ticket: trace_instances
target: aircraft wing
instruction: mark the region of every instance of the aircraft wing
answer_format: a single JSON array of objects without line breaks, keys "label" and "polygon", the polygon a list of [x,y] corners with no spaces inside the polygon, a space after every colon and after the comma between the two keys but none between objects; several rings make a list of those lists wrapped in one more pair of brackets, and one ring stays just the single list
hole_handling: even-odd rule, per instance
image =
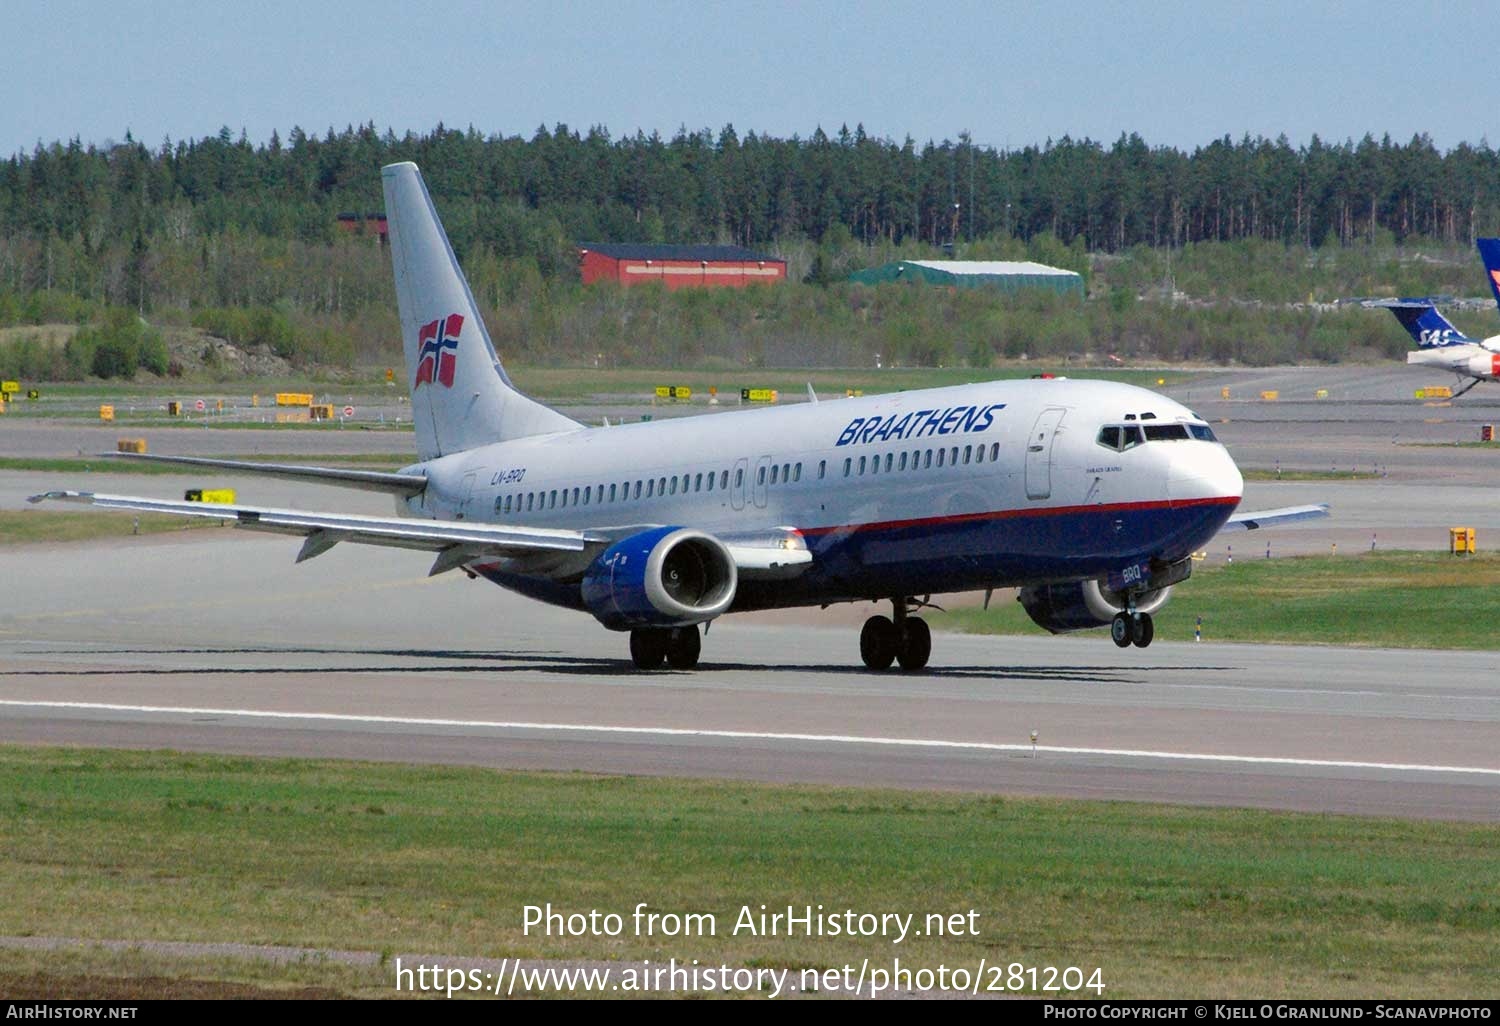
[{"label": "aircraft wing", "polygon": [[297,562],[317,556],[340,542],[346,542],[429,551],[439,554],[431,572],[437,574],[482,557],[513,556],[552,552],[580,552],[590,547],[608,544],[609,538],[579,531],[407,518],[312,512],[236,505],[178,501],[85,492],[56,491],[30,497],[30,503],[53,500],[87,504],[102,508],[147,513],[161,513],[218,520],[243,528],[305,537]]},{"label": "aircraft wing", "polygon": [[212,468],[237,473],[252,474],[389,493],[404,497],[416,496],[426,488],[426,475],[418,473],[407,474],[376,471],[219,459],[200,457],[134,453],[107,452],[99,455],[109,458]]},{"label": "aircraft wing", "polygon": [[[431,574],[438,574],[478,559],[602,549],[621,538],[656,525],[612,529],[607,533],[455,521],[314,512],[238,505],[179,501],[75,491],[55,491],[29,497],[29,502],[60,501],[91,505],[104,509],[167,514],[216,520],[247,529],[298,536],[306,539],[295,561],[301,562],[321,554],[340,542],[412,549],[438,553]],[[766,531],[726,535],[722,539],[741,574],[753,578],[779,578],[797,575],[813,558],[799,532],[791,527]]]},{"label": "aircraft wing", "polygon": [[1330,516],[1328,504],[1307,505],[1286,507],[1269,510],[1237,513],[1231,516],[1229,520],[1221,529],[1220,533],[1280,526],[1289,523],[1307,520],[1324,518]]}]

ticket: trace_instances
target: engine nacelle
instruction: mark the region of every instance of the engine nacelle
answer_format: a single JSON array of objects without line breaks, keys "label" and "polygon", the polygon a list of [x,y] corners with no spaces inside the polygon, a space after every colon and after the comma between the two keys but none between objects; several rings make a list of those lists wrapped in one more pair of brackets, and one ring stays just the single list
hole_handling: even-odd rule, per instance
[{"label": "engine nacelle", "polygon": [[[1109,589],[1096,579],[1065,584],[1029,586],[1020,590],[1018,598],[1033,622],[1054,634],[1105,626],[1111,622],[1116,614],[1126,609],[1126,595]],[[1154,613],[1164,605],[1171,591],[1169,586],[1139,593],[1135,602],[1136,612]]]},{"label": "engine nacelle", "polygon": [[1475,377],[1487,379],[1500,378],[1500,353],[1490,353],[1471,356],[1468,363],[1468,373]]},{"label": "engine nacelle", "polygon": [[710,620],[728,610],[737,589],[737,567],[726,546],[708,533],[686,528],[662,527],[631,536],[612,545],[591,564],[581,583],[582,596],[591,613],[606,627],[615,630],[654,627],[688,626]]}]

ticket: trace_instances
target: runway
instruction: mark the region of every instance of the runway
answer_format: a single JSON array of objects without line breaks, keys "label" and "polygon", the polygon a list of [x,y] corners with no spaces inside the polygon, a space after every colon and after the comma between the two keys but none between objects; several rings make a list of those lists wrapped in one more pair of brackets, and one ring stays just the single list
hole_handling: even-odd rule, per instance
[{"label": "runway", "polygon": [[[630,669],[624,640],[584,616],[542,606],[454,573],[429,580],[426,556],[346,546],[294,567],[295,541],[210,528],[185,533],[6,549],[0,604],[0,740],[348,758],[1245,806],[1500,821],[1500,656],[1487,652],[1398,651],[1156,642],[1149,650],[1117,650],[1101,632],[1061,638],[938,635],[929,671],[911,676],[858,670],[857,627],[874,605],[727,617],[710,629],[699,671],[642,675]],[[1482,550],[1500,538],[1499,451],[1457,448],[1500,414],[1487,390],[1439,408],[1401,399],[1422,375],[1396,368],[1284,368],[1200,377],[1172,393],[1207,417],[1243,468],[1382,470],[1376,480],[1247,483],[1243,510],[1328,501],[1332,519],[1216,539],[1207,558],[1290,553],[1445,547],[1449,525],[1476,526]],[[23,509],[26,494],[62,487],[173,497],[190,487],[231,486],[251,504],[389,514],[389,498],[367,493],[243,477],[0,472],[0,510]],[[386,431],[173,430],[153,433],[150,451],[207,454],[372,453],[400,462],[412,436]],[[6,425],[8,450],[61,457],[111,448],[115,428],[24,420]],[[1278,402],[1251,398],[1267,388],[1281,391]]]},{"label": "runway", "polygon": [[1061,638],[938,636],[930,670],[914,676],[857,671],[856,608],[799,614],[797,623],[726,619],[710,631],[697,672],[641,675],[630,669],[623,640],[584,616],[551,609],[453,574],[429,580],[423,556],[339,548],[300,568],[290,565],[295,542],[209,530],[109,543],[21,547],[8,554],[9,599],[0,625],[0,740],[484,765],[488,766],[1156,801],[1481,820],[1500,820],[1500,692],[1492,686],[1500,659],[1490,653],[1414,652],[1168,643],[1121,652],[1101,636]]}]

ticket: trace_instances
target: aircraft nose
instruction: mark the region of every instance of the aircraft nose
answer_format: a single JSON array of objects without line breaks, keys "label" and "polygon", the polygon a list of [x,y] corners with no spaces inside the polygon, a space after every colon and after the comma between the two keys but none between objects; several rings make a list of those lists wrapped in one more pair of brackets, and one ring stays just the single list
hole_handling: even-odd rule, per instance
[{"label": "aircraft nose", "polygon": [[1189,442],[1177,444],[1174,449],[1168,480],[1168,496],[1172,502],[1203,499],[1241,498],[1243,494],[1243,477],[1227,450],[1218,444]]}]

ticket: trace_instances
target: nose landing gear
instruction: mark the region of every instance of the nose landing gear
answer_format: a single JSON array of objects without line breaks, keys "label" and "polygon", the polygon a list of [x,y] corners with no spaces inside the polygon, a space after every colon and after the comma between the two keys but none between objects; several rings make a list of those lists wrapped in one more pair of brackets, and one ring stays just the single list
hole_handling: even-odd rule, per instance
[{"label": "nose landing gear", "polygon": [[1135,613],[1121,612],[1116,614],[1111,623],[1111,638],[1118,647],[1125,648],[1133,644],[1137,647],[1145,648],[1149,646],[1154,637],[1154,625],[1150,613]]}]

